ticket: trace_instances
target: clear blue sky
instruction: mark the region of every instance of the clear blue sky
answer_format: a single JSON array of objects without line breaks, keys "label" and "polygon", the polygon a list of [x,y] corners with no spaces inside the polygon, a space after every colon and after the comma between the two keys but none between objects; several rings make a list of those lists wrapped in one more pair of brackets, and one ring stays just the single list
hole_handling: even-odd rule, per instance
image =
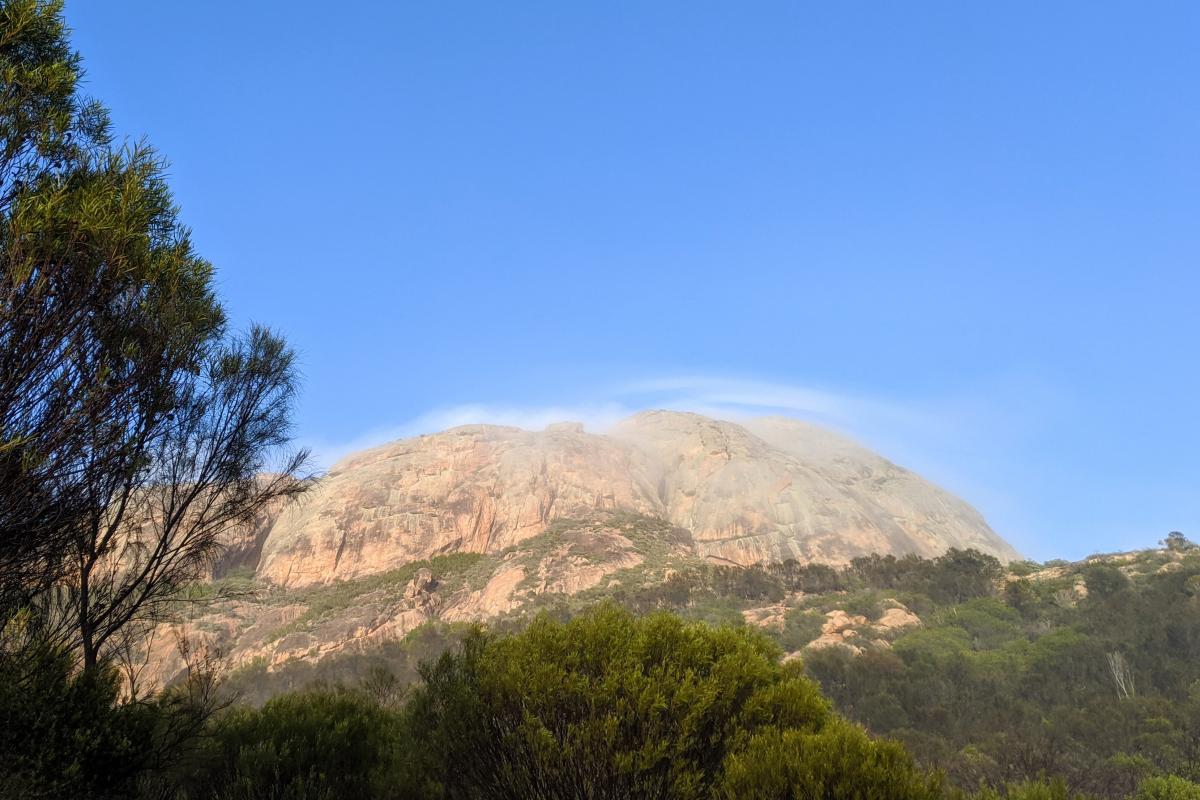
[{"label": "clear blue sky", "polygon": [[1024,553],[1042,559],[1148,545],[1175,528],[1200,538],[1198,371],[1200,269],[1200,6],[1194,3],[726,2],[312,3],[308,2],[68,2],[67,13],[89,74],[88,91],[109,104],[120,133],[149,139],[172,163],[172,184],[201,251],[218,265],[221,289],[237,322],[260,321],[284,331],[301,351],[307,384],[298,415],[300,435],[327,457],[361,443],[477,417],[530,423],[571,415],[598,426],[629,409],[660,405],[737,413],[779,410],[826,421],[961,493]]}]

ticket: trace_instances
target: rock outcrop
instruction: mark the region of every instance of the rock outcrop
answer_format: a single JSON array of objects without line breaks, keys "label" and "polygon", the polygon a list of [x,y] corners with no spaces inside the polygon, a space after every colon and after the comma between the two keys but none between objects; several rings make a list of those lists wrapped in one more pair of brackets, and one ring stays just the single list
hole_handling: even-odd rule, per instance
[{"label": "rock outcrop", "polygon": [[[426,624],[468,622],[585,604],[611,596],[654,606],[656,592],[685,593],[703,563],[744,565],[788,559],[838,564],[871,552],[936,556],[950,547],[979,549],[1009,560],[1016,555],[964,502],[842,437],[795,420],[763,419],[740,425],[682,413],[648,412],[624,421],[607,435],[590,434],[577,425],[555,425],[539,432],[496,426],[469,426],[394,443],[349,456],[297,504],[267,510],[259,520],[229,534],[229,548],[212,575],[222,595],[148,644],[155,678],[163,684],[178,678],[185,665],[176,639],[202,642],[231,668],[319,661],[328,656],[360,654],[404,638]],[[858,653],[864,646],[888,647],[888,639],[921,620],[893,602],[876,622],[842,611],[830,612],[809,649],[838,646]],[[804,595],[793,593],[768,605],[741,611],[746,623],[780,632]]]},{"label": "rock outcrop", "polygon": [[553,520],[590,518],[600,512],[623,511],[661,518],[688,532],[689,545],[701,559],[742,565],[790,558],[838,564],[871,552],[933,556],[951,547],[980,549],[1007,560],[1017,555],[969,505],[916,475],[829,431],[793,420],[770,418],[741,425],[687,413],[645,412],[623,422],[607,435],[590,434],[577,425],[554,425],[539,433],[501,426],[474,425],[385,445],[344,458],[309,496],[285,510],[262,542],[257,577],[278,586],[302,586],[377,573],[439,554],[457,552],[499,553],[543,532]]},{"label": "rock outcrop", "polygon": [[[862,653],[865,632],[870,632],[874,638],[868,639],[873,647],[886,649],[890,647],[890,640],[905,630],[922,624],[919,617],[897,601],[889,600],[889,605],[878,618],[872,621],[862,615],[851,614],[841,609],[835,609],[826,613],[820,635],[806,645],[805,649],[816,650],[833,647],[841,647],[854,654]],[[801,656],[799,652],[791,655]]]},{"label": "rock outcrop", "polygon": [[652,514],[659,508],[653,484],[648,483],[637,452],[606,437],[588,434],[574,427],[555,426],[538,433],[515,428],[478,425],[402,441],[349,456],[334,466],[316,490],[281,514],[264,544],[258,576],[277,585],[296,586],[381,572],[417,560],[448,552],[498,553],[542,532],[553,519],[589,517],[599,511],[621,509]]},{"label": "rock outcrop", "polygon": [[700,556],[741,565],[792,558],[805,562],[843,563],[868,552],[936,556],[951,547],[975,548],[1009,560],[1017,555],[967,503],[833,432],[803,422],[782,418],[757,419],[741,425],[688,414],[650,411],[619,424],[611,435],[648,456],[653,480],[658,487],[664,517],[692,532]]}]

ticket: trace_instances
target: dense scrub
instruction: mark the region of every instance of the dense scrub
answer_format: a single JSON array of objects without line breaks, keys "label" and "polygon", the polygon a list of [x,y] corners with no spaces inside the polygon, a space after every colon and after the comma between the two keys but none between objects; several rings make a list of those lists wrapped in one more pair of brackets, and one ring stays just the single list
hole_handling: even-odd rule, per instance
[{"label": "dense scrub", "polygon": [[942,796],[941,778],[918,768],[899,745],[872,740],[864,730],[838,717],[798,664],[781,664],[778,650],[766,637],[744,628],[715,628],[662,614],[639,618],[608,604],[564,624],[542,616],[517,635],[494,635],[477,628],[459,647],[421,668],[421,682],[403,703],[381,698],[371,687],[326,689],[277,696],[259,709],[235,708],[214,722],[212,742],[187,765],[184,795],[194,797],[651,798],[859,797],[928,798]]},{"label": "dense scrub", "polygon": [[[986,555],[955,550],[939,558],[873,556],[857,559],[843,569],[790,563],[761,567],[703,567],[673,575],[669,581],[617,593],[623,603],[640,612],[664,609],[708,619],[732,620],[743,610],[775,604],[787,609],[781,624],[766,629],[788,651],[800,650],[819,635],[827,613],[838,609],[868,619],[853,646],[803,650],[807,673],[817,679],[837,710],[873,732],[902,740],[922,765],[945,770],[952,783],[970,789],[1057,776],[1068,789],[1109,797],[1124,797],[1150,776],[1165,774],[1200,780],[1200,551],[1176,533],[1162,550],[1047,565],[1019,562],[1006,568]],[[879,639],[873,625],[887,607],[902,605],[921,616],[922,624]]]},{"label": "dense scrub", "polygon": [[[1158,550],[1128,561],[1032,570],[1021,564],[1003,576],[987,558],[957,553],[936,561],[868,559],[841,570],[811,570],[840,589],[800,597],[776,638],[800,643],[813,635],[827,605],[899,595],[924,614],[925,625],[895,638],[890,648],[805,650],[804,660],[781,661],[783,651],[766,633],[744,625],[712,626],[661,611],[639,616],[610,602],[562,621],[545,613],[532,621],[505,620],[496,630],[425,627],[392,649],[292,674],[293,689],[256,704],[238,702],[204,723],[203,736],[188,737],[188,702],[119,703],[114,677],[72,670],[69,658],[44,651],[33,693],[0,692],[6,796],[231,798],[722,797],[965,797],[1052,800],[1093,796],[1200,799],[1194,780],[1198,676],[1194,676],[1199,555]],[[762,569],[745,582],[724,570],[717,585],[761,598]],[[688,594],[718,592],[693,585]]]},{"label": "dense scrub", "polygon": [[[920,766],[899,742],[878,739],[838,714],[797,662],[781,663],[779,649],[762,634],[745,627],[713,627],[661,613],[640,618],[609,604],[562,623],[542,615],[518,634],[496,634],[477,629],[443,656],[422,666],[417,686],[407,693],[378,673],[352,687],[319,687],[278,696],[259,708],[235,707],[213,721],[209,738],[176,779],[183,798],[527,798],[627,797],[696,798],[967,798],[942,772]],[[1048,771],[1036,778],[1012,782],[992,775],[978,800],[1065,800],[1084,797],[1072,776]],[[1200,788],[1182,776],[1158,774],[1149,765],[1119,794],[1114,784],[1102,787],[1109,796],[1198,800]],[[876,655],[838,663],[859,664],[868,676]],[[963,699],[963,717],[983,707],[978,699]]]},{"label": "dense scrub", "polygon": [[[819,635],[827,611],[842,610],[868,619],[854,646],[804,650],[803,662],[840,712],[874,732],[901,740],[924,766],[945,770],[953,784],[971,789],[1057,776],[1067,789],[1109,797],[1126,796],[1150,776],[1165,774],[1200,780],[1200,552],[1181,535],[1172,534],[1165,549],[1042,566],[1023,561],[1004,568],[990,556],[954,550],[939,558],[869,556],[838,570],[819,565],[702,568],[624,594],[623,601],[639,611],[665,609],[712,618],[712,608],[742,609],[781,603],[788,609],[782,624],[767,629],[789,651],[799,650]],[[880,640],[872,627],[887,606],[902,605],[920,615],[922,624]]]},{"label": "dense scrub", "polygon": [[1086,564],[1024,577],[1012,576],[989,593],[959,603],[930,601],[923,627],[895,640],[890,650],[872,650],[855,658],[839,647],[809,653],[805,663],[839,710],[878,733],[900,738],[923,763],[946,769],[953,782],[966,786],[1029,779],[1045,774],[1062,777],[1070,787],[1106,796],[1122,796],[1151,774],[1168,773],[1196,780],[1200,773],[1200,554],[1156,551],[1126,562]]},{"label": "dense scrub", "polygon": [[[935,559],[870,556],[842,568],[791,563],[746,568],[693,565],[655,583],[629,581],[605,594],[638,615],[666,611],[708,623],[742,625],[742,612],[763,607],[781,608],[782,622],[763,628],[786,652],[802,652],[802,663],[840,712],[876,734],[898,739],[926,767],[944,770],[950,783],[970,790],[1049,777],[1062,778],[1066,789],[1110,797],[1126,796],[1149,777],[1165,774],[1200,780],[1200,554],[1178,536],[1167,549],[1072,564],[1037,565],[1023,562],[1006,567],[980,553],[954,551]],[[433,624],[413,632],[407,639],[372,652],[240,672],[231,682],[259,702],[277,691],[299,689],[315,681],[354,684],[376,670],[388,670],[402,685],[416,680],[419,661],[434,659],[463,640],[465,628]],[[804,648],[821,634],[827,613],[839,610],[867,618],[854,652],[844,647]],[[886,608],[902,605],[920,615],[923,624],[884,635],[872,627]],[[559,620],[572,619],[597,598],[559,596],[543,603],[547,614]],[[493,621],[493,631],[516,632],[528,625],[528,617],[519,614]]]}]

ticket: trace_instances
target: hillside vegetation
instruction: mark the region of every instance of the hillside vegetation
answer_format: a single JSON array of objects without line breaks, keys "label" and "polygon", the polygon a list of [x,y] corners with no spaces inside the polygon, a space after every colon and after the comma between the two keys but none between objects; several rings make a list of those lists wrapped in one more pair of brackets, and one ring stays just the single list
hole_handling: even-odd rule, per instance
[{"label": "hillside vegetation", "polygon": [[[534,610],[565,621],[606,600],[640,614],[667,611],[687,619],[758,630],[777,644],[782,658],[803,666],[840,713],[876,734],[901,741],[922,766],[943,771],[951,785],[971,790],[1046,778],[1060,778],[1069,789],[1105,797],[1125,797],[1151,776],[1200,777],[1200,552],[1177,534],[1162,549],[1044,565],[1018,561],[1006,567],[988,555],[956,550],[936,559],[876,557],[859,558],[843,569],[793,563],[753,568],[676,563],[666,551],[620,574],[621,582],[574,595],[537,595],[526,609],[497,617],[489,627],[499,633],[523,630]],[[382,675],[398,690],[417,679],[419,662],[434,658],[472,635],[470,625],[432,622],[419,627],[402,640],[321,660],[249,665],[233,673],[227,685],[248,702],[260,703],[280,691],[320,685],[377,683]]]}]

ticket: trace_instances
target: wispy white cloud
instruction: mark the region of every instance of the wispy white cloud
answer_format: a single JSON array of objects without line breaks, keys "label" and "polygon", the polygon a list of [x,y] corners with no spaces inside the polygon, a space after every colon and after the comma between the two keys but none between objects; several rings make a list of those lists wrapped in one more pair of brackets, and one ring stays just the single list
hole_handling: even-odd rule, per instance
[{"label": "wispy white cloud", "polygon": [[689,411],[723,419],[735,420],[774,414],[798,417],[826,424],[852,434],[890,424],[901,424],[907,428],[925,423],[918,414],[899,406],[856,395],[808,386],[712,376],[693,375],[665,377],[610,386],[594,393],[599,399],[589,404],[548,404],[523,407],[475,403],[433,409],[400,424],[369,430],[344,442],[312,440],[305,443],[313,452],[315,461],[325,469],[347,454],[391,441],[470,424],[508,425],[538,431],[553,423],[567,421],[581,422],[590,431],[602,433],[617,422],[639,411],[649,409]]},{"label": "wispy white cloud", "polygon": [[620,388],[620,393],[626,400],[641,399],[639,405],[699,411],[707,410],[733,418],[776,414],[801,417],[853,431],[867,421],[890,422],[907,426],[928,424],[932,421],[912,407],[854,393],[818,387],[747,379],[693,375],[671,377],[630,383]]},{"label": "wispy white cloud", "polygon": [[625,395],[651,395],[677,398],[680,402],[690,402],[715,407],[788,410],[793,412],[826,415],[841,415],[858,402],[847,395],[809,387],[766,382],[705,376],[678,376],[630,383],[620,389]]},{"label": "wispy white cloud", "polygon": [[396,425],[371,429],[346,441],[307,441],[318,466],[327,469],[347,454],[398,439],[436,432],[461,425],[485,423],[540,430],[555,422],[580,421],[588,431],[601,433],[635,412],[650,409],[689,411],[732,421],[768,415],[792,416],[821,424],[847,434],[899,464],[909,467],[977,504],[1018,548],[1027,545],[1025,517],[1016,498],[1005,492],[1003,477],[1014,469],[1010,461],[1022,441],[1042,435],[1048,408],[1061,404],[1050,384],[1013,375],[934,396],[888,398],[818,386],[720,376],[692,374],[667,376],[601,387],[590,392],[591,400],[585,404],[557,403],[523,406],[472,403],[433,409]]},{"label": "wispy white cloud", "polygon": [[398,425],[372,429],[347,441],[338,442],[311,440],[303,444],[312,450],[314,462],[321,468],[326,469],[348,454],[396,440],[437,432],[464,425],[477,424],[505,425],[531,430],[540,430],[553,423],[567,421],[583,423],[586,429],[601,432],[638,410],[615,402],[584,406],[556,405],[521,407],[492,405],[481,403],[459,405],[431,410]]}]

